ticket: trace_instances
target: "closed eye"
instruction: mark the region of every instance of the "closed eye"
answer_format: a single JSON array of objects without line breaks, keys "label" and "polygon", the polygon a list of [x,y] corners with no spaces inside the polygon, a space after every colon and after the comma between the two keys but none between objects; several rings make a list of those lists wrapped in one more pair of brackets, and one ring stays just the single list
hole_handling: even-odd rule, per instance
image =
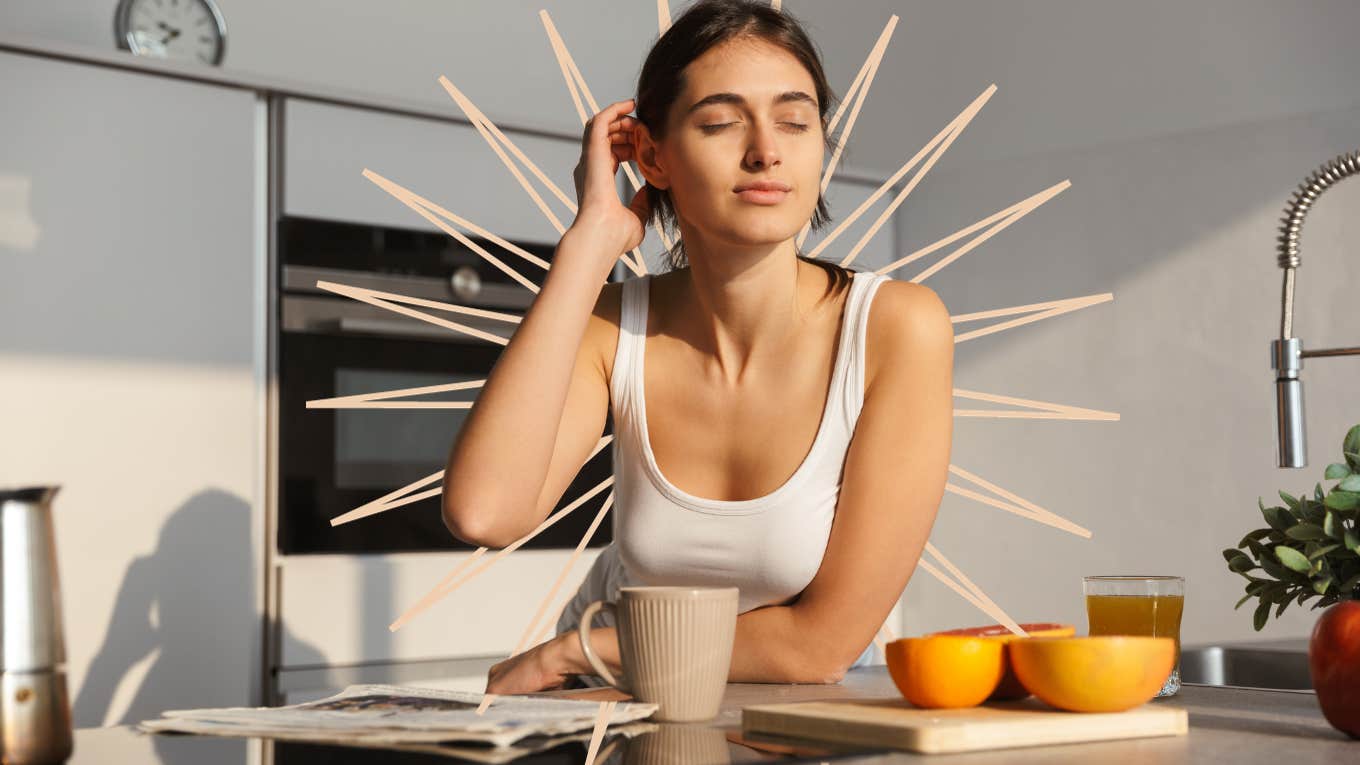
[{"label": "closed eye", "polygon": [[[722,123],[702,125],[700,127],[706,134],[714,134],[726,127],[738,123],[734,122]],[[801,123],[789,122],[778,123],[788,126],[796,132],[803,132],[809,129],[809,125]]]}]

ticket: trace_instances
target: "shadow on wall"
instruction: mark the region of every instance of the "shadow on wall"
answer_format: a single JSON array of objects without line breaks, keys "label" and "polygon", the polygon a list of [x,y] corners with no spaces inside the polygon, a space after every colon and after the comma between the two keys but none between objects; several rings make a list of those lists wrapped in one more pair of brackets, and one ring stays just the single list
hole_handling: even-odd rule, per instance
[{"label": "shadow on wall", "polygon": [[[127,568],[105,639],[92,662],[72,707],[76,727],[129,724],[156,717],[168,709],[242,705],[250,673],[258,670],[250,651],[243,648],[258,640],[259,623],[255,605],[250,507],[242,498],[214,488],[197,493],[175,511],[163,527],[155,551],[137,559]],[[107,720],[118,688],[135,665],[155,653],[155,658],[120,719]],[[309,663],[325,663],[319,650],[288,637]]]}]

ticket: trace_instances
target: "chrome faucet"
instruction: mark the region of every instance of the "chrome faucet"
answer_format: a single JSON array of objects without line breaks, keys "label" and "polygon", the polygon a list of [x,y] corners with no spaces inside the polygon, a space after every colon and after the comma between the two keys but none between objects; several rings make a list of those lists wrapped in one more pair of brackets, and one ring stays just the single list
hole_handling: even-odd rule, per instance
[{"label": "chrome faucet", "polygon": [[1360,172],[1360,151],[1341,155],[1322,166],[1304,181],[1286,206],[1278,241],[1278,264],[1284,270],[1282,300],[1281,338],[1271,344],[1272,366],[1276,373],[1277,435],[1277,460],[1279,467],[1306,467],[1306,449],[1302,381],[1300,377],[1303,358],[1360,354],[1360,346],[1303,351],[1300,339],[1292,336],[1295,272],[1301,261],[1299,239],[1304,218],[1321,193],[1342,179]]}]

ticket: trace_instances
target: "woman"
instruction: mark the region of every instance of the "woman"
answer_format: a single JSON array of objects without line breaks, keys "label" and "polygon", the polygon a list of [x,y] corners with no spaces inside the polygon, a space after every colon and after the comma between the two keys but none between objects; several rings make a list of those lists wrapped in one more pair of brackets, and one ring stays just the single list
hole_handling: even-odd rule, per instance
[{"label": "woman", "polygon": [[[952,324],[944,305],[930,288],[804,258],[794,243],[803,225],[828,220],[820,190],[830,93],[817,53],[798,22],[763,3],[699,2],[682,15],[654,45],[639,76],[638,98],[612,103],[587,123],[576,173],[579,213],[559,244],[544,286],[492,372],[451,451],[445,482],[443,515],[452,534],[470,543],[500,548],[528,533],[550,513],[602,434],[609,411],[614,415],[615,542],[604,549],[559,621],[557,637],[492,667],[487,693],[522,693],[593,681],[574,627],[586,602],[613,598],[624,583],[739,586],[740,604],[729,681],[831,683],[872,657],[872,640],[903,591],[927,540],[944,488],[952,436]],[[604,285],[619,256],[639,245],[653,216],[679,230],[670,272]],[[635,160],[648,183],[625,208],[614,189],[618,164]],[[594,629],[591,646],[611,669],[621,669],[614,628]]]}]

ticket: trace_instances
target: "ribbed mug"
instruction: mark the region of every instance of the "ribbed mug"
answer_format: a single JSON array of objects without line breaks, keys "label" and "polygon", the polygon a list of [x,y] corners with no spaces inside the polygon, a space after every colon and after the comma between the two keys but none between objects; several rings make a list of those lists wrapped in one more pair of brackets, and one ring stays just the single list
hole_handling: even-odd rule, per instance
[{"label": "ribbed mug", "polygon": [[[594,601],[581,614],[578,631],[586,659],[604,681],[641,702],[659,705],[653,719],[665,722],[692,722],[713,719],[720,707],[730,670],[738,607],[738,587],[649,586],[621,586],[618,602]],[[623,674],[616,679],[590,645],[591,616],[602,610],[614,614]]]}]

